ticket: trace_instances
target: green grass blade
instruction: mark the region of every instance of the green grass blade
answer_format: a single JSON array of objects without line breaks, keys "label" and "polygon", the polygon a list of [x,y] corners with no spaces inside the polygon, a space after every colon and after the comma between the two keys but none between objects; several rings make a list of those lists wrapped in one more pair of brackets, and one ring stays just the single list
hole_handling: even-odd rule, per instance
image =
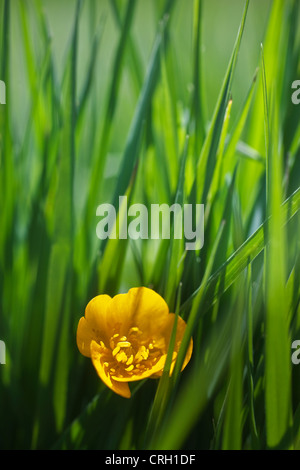
[{"label": "green grass blade", "polygon": [[158,384],[152,407],[150,412],[145,435],[145,444],[150,448],[154,438],[160,427],[166,411],[170,404],[170,398],[172,393],[173,381],[170,375],[171,364],[175,343],[178,320],[178,315],[181,298],[181,284],[178,290],[178,295],[176,300],[175,317],[174,323],[170,339],[170,343],[168,349],[167,356],[163,372]]},{"label": "green grass blade", "polygon": [[235,287],[236,298],[234,300],[232,310],[237,313],[233,316],[231,349],[230,353],[229,386],[227,396],[225,413],[224,426],[222,445],[223,450],[242,450],[242,418],[243,396],[243,338],[241,334],[243,330],[243,319],[245,308],[245,282],[246,278],[243,274],[240,279],[236,282]]},{"label": "green grass blade", "polygon": [[148,110],[158,77],[159,70],[160,50],[163,40],[164,30],[167,25],[167,21],[165,20],[161,27],[156,39],[151,56],[147,73],[137,106],[136,110],[130,129],[122,160],[118,179],[116,185],[116,190],[112,200],[112,203],[116,208],[119,195],[123,195],[128,187],[137,158],[138,151],[140,147],[144,120]]},{"label": "green grass blade", "polygon": [[[139,53],[135,44],[130,34],[128,41],[128,45],[130,65],[130,69],[132,72],[132,79],[134,82],[137,96],[138,96],[143,83],[143,76],[142,72],[141,59]],[[111,8],[116,22],[120,30],[122,29],[122,21],[119,10],[116,0],[110,0],[109,4]]]},{"label": "green grass blade", "polygon": [[[59,171],[55,202],[52,244],[48,272],[43,339],[39,374],[40,392],[37,407],[37,416],[35,422],[32,446],[41,445],[46,438],[47,432],[44,419],[47,413],[43,412],[51,399],[51,391],[50,382],[54,387],[54,421],[56,430],[61,428],[64,420],[66,408],[67,360],[66,352],[68,348],[69,338],[69,322],[70,280],[70,265],[72,258],[72,253],[74,225],[73,190],[75,155],[76,99],[76,69],[79,14],[82,1],[78,0],[72,36],[70,55],[65,73],[65,92],[62,107],[64,114],[64,125],[60,135],[60,153],[58,157],[59,161]],[[64,310],[63,322],[60,318]]]},{"label": "green grass blade", "polygon": [[177,358],[172,378],[175,385],[178,381],[188,346],[191,338],[195,329],[197,320],[198,320],[200,313],[202,316],[202,311],[201,311],[207,290],[208,281],[215,262],[215,257],[219,248],[223,233],[224,229],[224,222],[221,224],[208,262],[206,268],[200,287],[193,301],[188,319],[187,324],[183,338]]},{"label": "green grass blade", "polygon": [[286,252],[285,229],[282,223],[282,199],[281,184],[282,180],[281,167],[282,163],[278,129],[278,111],[274,102],[271,111],[272,115],[269,114],[268,99],[265,74],[265,67],[262,53],[263,84],[265,111],[265,123],[267,164],[266,168],[267,188],[267,211],[269,218],[267,227],[268,233],[265,256],[266,262],[265,266],[266,326],[266,340],[265,351],[266,357],[265,380],[266,423],[267,435],[267,444],[269,448],[289,448],[292,442],[291,435],[292,418],[291,401],[291,374],[290,343],[288,317],[288,303],[286,297]]},{"label": "green grass blade", "polygon": [[[158,78],[160,54],[160,49],[162,44],[164,31],[167,26],[166,19],[161,26],[156,38],[149,64],[147,73],[133,119],[121,163],[118,177],[116,182],[115,191],[112,200],[112,205],[117,209],[119,204],[119,197],[127,194],[129,186],[134,175],[134,171],[138,158],[138,154],[140,147],[142,138],[143,124],[148,111]],[[103,269],[103,263],[107,260],[106,262],[110,263],[110,255],[104,256],[104,261],[100,261],[97,271],[101,274],[100,279],[100,285],[103,289],[106,283],[105,276],[109,273]],[[100,241],[101,249],[105,251],[107,240]],[[117,248],[120,254],[125,253],[124,246],[120,248],[121,244]],[[110,240],[112,243],[114,240]],[[116,256],[114,259],[118,259]],[[127,244],[125,239],[125,244]]]},{"label": "green grass blade", "polygon": [[205,137],[205,124],[204,101],[203,97],[204,95],[202,79],[201,47],[202,21],[203,0],[194,0],[194,26],[193,24],[194,34],[193,45],[194,49],[193,72],[193,84],[194,88],[193,93],[193,107],[192,112],[194,113],[195,125],[195,155],[196,159],[200,153],[200,149]]},{"label": "green grass blade", "polygon": [[[210,278],[208,282],[208,288],[211,293],[209,302],[205,306],[205,312],[216,301],[217,297],[216,285],[217,285],[223,277],[224,281],[223,293],[232,285],[239,275],[247,266],[255,258],[263,251],[266,241],[264,236],[267,226],[267,222],[265,221],[226,261]],[[282,206],[283,212],[283,220],[289,221],[300,209],[300,188],[288,198]],[[191,303],[192,299],[196,296],[199,289],[197,289],[184,303],[181,308],[183,312]]]},{"label": "green grass blade", "polygon": [[[174,239],[175,226],[181,222],[182,222],[183,213],[182,208],[180,214],[176,214],[173,221],[172,219],[169,249],[169,254],[166,266],[166,270],[168,274],[167,279],[164,297],[172,312],[175,305],[175,300],[176,288],[179,284],[183,267],[183,263],[180,262],[184,252],[184,241],[181,239]],[[178,181],[178,185],[175,197],[174,204],[178,204],[183,208],[184,198],[184,179],[188,149],[189,136],[187,136],[186,141],[181,159],[181,166]]]},{"label": "green grass blade", "polygon": [[197,200],[205,203],[211,185],[216,161],[216,156],[227,106],[230,97],[231,87],[241,41],[244,29],[248,9],[249,1],[246,1],[243,15],[235,44],[219,96],[217,104],[212,119],[210,128],[205,140],[197,165],[196,175],[197,195]]},{"label": "green grass blade", "polygon": [[124,58],[130,30],[134,15],[136,0],[127,2],[127,7],[124,21],[114,59],[112,75],[113,78],[109,87],[108,96],[103,119],[103,127],[100,136],[100,140],[96,144],[96,158],[91,177],[90,187],[86,204],[87,218],[85,225],[90,226],[90,222],[95,216],[95,201],[99,200],[100,193],[102,182],[102,175],[103,175],[108,153],[113,121],[118,101],[119,92],[123,70]]}]

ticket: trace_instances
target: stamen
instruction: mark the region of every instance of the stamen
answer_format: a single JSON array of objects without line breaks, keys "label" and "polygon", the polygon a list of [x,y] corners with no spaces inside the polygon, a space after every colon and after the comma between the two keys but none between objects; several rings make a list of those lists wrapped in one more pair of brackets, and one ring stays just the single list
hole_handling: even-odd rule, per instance
[{"label": "stamen", "polygon": [[112,356],[116,356],[116,354],[120,351],[120,347],[118,344],[113,350],[112,354],[114,355]]},{"label": "stamen", "polygon": [[113,335],[110,340],[110,348],[113,350],[115,347],[115,340],[113,340],[119,337],[119,334],[117,333]]},{"label": "stamen", "polygon": [[105,345],[103,341],[99,342],[100,347],[104,350],[106,362],[102,365],[109,370],[109,373],[117,377],[128,377],[127,373],[134,374],[142,374],[156,364],[160,356],[160,350],[156,347],[154,339],[150,338],[148,339],[149,343],[148,344],[143,341],[144,345],[138,342],[138,336],[142,335],[141,330],[135,326],[130,328],[130,329],[126,336],[121,336],[119,333],[115,333],[110,339],[110,350]]},{"label": "stamen", "polygon": [[141,362],[143,359],[141,356],[140,352],[138,350],[138,352],[135,356],[135,361],[136,359],[137,363]]},{"label": "stamen", "polygon": [[126,365],[128,365],[132,364],[133,360],[133,356],[132,354],[128,360],[127,359]]},{"label": "stamen", "polygon": [[116,356],[117,361],[120,362],[126,362],[127,360],[127,356],[124,351],[120,351]]},{"label": "stamen", "polygon": [[131,346],[131,343],[127,341],[121,341],[117,343],[117,346],[126,348]]},{"label": "stamen", "polygon": [[136,358],[137,362],[142,362],[140,361],[144,360],[148,359],[149,354],[149,350],[144,347],[146,346],[142,345],[139,349],[135,356],[135,360]]},{"label": "stamen", "polygon": [[130,327],[129,334],[132,333],[136,333],[140,330],[139,329],[138,327],[132,327],[131,329]]}]

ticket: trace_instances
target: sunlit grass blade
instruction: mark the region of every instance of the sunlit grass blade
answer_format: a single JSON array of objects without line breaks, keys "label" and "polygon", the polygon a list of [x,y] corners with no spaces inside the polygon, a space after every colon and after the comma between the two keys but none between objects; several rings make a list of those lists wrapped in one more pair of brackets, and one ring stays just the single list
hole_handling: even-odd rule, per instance
[{"label": "sunlit grass blade", "polygon": [[201,312],[201,307],[206,291],[206,284],[213,266],[215,254],[220,241],[223,229],[223,225],[221,225],[218,235],[215,241],[213,252],[202,282],[201,287],[193,303],[181,345],[177,356],[175,366],[170,381],[171,390],[169,394],[169,401],[167,409],[166,408],[164,418],[160,417],[161,424],[161,428],[157,434],[152,436],[152,439],[147,444],[147,448],[160,448],[158,436],[161,436],[161,431],[167,424],[173,414],[170,410],[171,409],[178,386],[180,372],[183,364],[187,349],[196,326],[196,320],[198,319]]},{"label": "sunlit grass blade", "polygon": [[263,85],[265,113],[266,152],[267,164],[266,168],[267,206],[267,213],[269,217],[267,227],[267,242],[265,256],[265,287],[266,309],[266,339],[265,352],[266,356],[265,371],[265,388],[267,442],[268,448],[289,448],[291,444],[292,411],[291,406],[291,374],[290,343],[288,319],[288,304],[286,296],[286,281],[287,277],[286,260],[286,250],[285,227],[282,223],[282,193],[281,189],[282,175],[282,151],[280,145],[280,141],[277,103],[272,102],[273,106],[269,107],[265,72],[265,66],[262,53]]},{"label": "sunlit grass blade", "polygon": [[206,220],[209,216],[209,215],[213,201],[215,198],[217,193],[221,188],[220,182],[221,180],[221,169],[223,164],[224,158],[224,154],[225,140],[227,136],[231,110],[232,104],[232,100],[229,100],[224,117],[224,120],[220,137],[219,147],[217,152],[216,159],[216,163],[211,185],[209,192],[207,196],[206,213]]},{"label": "sunlit grass blade", "polygon": [[[167,415],[163,425],[155,437],[151,449],[162,449],[175,450],[182,447],[190,431],[206,405],[221,377],[225,366],[228,362],[229,353],[228,342],[232,324],[229,317],[223,322],[217,322],[215,326],[211,328],[210,333],[205,340],[204,351],[205,347],[210,350],[209,358],[205,361],[202,360],[200,367],[194,367],[175,400],[172,408],[172,412]],[[221,327],[223,334],[219,336],[218,332]]]},{"label": "sunlit grass blade", "polygon": [[222,448],[225,450],[241,450],[242,446],[242,406],[243,384],[243,354],[241,333],[241,329],[243,309],[243,290],[241,290],[236,303],[235,304],[237,314],[234,320],[233,338],[231,348],[230,372],[229,379],[229,387],[225,413],[223,437]]},{"label": "sunlit grass blade", "polygon": [[193,36],[194,59],[193,62],[193,84],[194,88],[193,93],[193,101],[192,112],[194,113],[195,125],[195,143],[194,148],[195,158],[197,159],[200,153],[201,146],[203,143],[205,135],[205,123],[204,100],[204,95],[202,75],[201,49],[202,21],[203,0],[194,0],[194,13]]},{"label": "sunlit grass blade", "polygon": [[251,265],[248,265],[247,275],[248,281],[247,285],[246,302],[246,310],[247,332],[247,339],[246,343],[247,353],[247,357],[246,361],[247,365],[247,375],[248,397],[249,409],[250,431],[252,443],[252,449],[259,449],[259,440],[256,422],[254,400],[255,402],[254,391],[254,344],[253,346],[254,338],[254,322],[253,313],[254,309],[253,306],[252,283],[252,272]]},{"label": "sunlit grass blade", "polygon": [[[274,76],[278,85],[274,91],[275,95],[274,97],[278,105],[278,109],[281,129],[287,136],[290,124],[286,125],[288,129],[284,130],[285,110],[291,111],[288,106],[290,99],[289,92],[291,77],[292,69],[294,76],[298,76],[291,57],[293,53],[297,55],[296,47],[295,23],[300,20],[297,12],[298,2],[293,1],[287,2],[283,0],[277,2],[273,2],[271,7],[265,35],[263,40],[264,48],[264,54],[267,73],[267,81],[266,86],[269,94]],[[252,107],[246,131],[246,139],[249,146],[254,149],[265,158],[264,114],[262,76],[262,71],[260,68],[260,76],[258,80]],[[254,165],[249,161],[243,160],[242,165],[243,174],[247,172],[247,179],[243,179],[243,191],[241,195],[242,208],[244,210],[253,205],[256,198],[260,180],[264,174],[264,168],[259,165]]]},{"label": "sunlit grass blade", "polygon": [[[253,96],[256,86],[257,71],[256,71],[244,103],[242,108],[233,127],[231,134],[229,137],[224,150],[224,156],[221,163],[220,175],[220,179],[219,183],[220,187],[224,180],[227,173],[231,171],[234,167],[236,163],[236,151],[243,155],[246,151],[242,154],[242,142],[240,141],[242,134],[245,129],[246,124],[249,113],[250,108],[253,100]],[[241,175],[241,179],[244,173],[240,171]],[[248,157],[251,158],[252,154]]]},{"label": "sunlit grass blade", "polygon": [[166,192],[170,194],[175,192],[177,188],[179,171],[179,155],[184,144],[184,134],[186,130],[182,129],[182,139],[178,127],[178,110],[176,105],[177,97],[173,79],[174,67],[172,49],[167,46],[170,39],[167,36],[161,47],[161,59],[160,63],[161,73],[160,87],[159,87],[164,105],[163,107],[159,106],[157,112],[155,109],[155,116],[158,115],[159,130],[163,129],[163,143],[157,142],[158,137],[154,137],[157,150],[162,146],[163,159],[158,154],[158,162],[160,167],[165,168],[162,172],[165,176],[164,183],[160,186],[164,187]]},{"label": "sunlit grass blade", "polygon": [[199,318],[199,316],[203,314],[202,308],[207,291],[207,287],[209,278],[215,262],[215,257],[219,248],[223,233],[224,229],[224,221],[220,226],[217,236],[214,243],[210,258],[207,264],[205,272],[199,289],[196,296],[193,300],[187,323],[187,325],[180,348],[177,358],[172,377],[174,384],[178,383],[179,376],[184,360],[189,343],[195,329],[197,321]]},{"label": "sunlit grass blade", "polygon": [[176,301],[175,318],[167,354],[167,356],[163,372],[158,384],[156,392],[149,415],[145,436],[145,445],[150,447],[153,440],[160,427],[166,411],[170,406],[170,398],[172,393],[173,381],[170,375],[170,371],[175,343],[178,320],[178,315],[181,298],[181,286],[180,284]]},{"label": "sunlit grass blade", "polygon": [[187,136],[181,160],[181,164],[180,173],[178,179],[178,185],[175,197],[174,204],[180,206],[180,211],[175,211],[171,226],[170,240],[168,256],[166,268],[168,274],[166,284],[164,296],[172,312],[175,305],[176,288],[179,284],[183,267],[182,258],[184,255],[184,241],[180,238],[174,238],[178,235],[178,231],[182,230],[183,217],[184,215],[182,210],[184,202],[184,178],[186,165],[186,161],[188,152],[189,136]]}]

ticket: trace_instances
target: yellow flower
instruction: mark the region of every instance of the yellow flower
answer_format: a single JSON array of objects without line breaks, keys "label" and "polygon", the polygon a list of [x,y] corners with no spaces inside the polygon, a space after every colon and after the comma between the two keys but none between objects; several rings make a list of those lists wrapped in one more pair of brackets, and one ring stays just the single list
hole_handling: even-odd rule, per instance
[{"label": "yellow flower", "polygon": [[[88,304],[85,311],[85,317],[80,318],[77,331],[77,343],[79,350],[84,356],[91,357],[92,362],[99,376],[106,385],[116,393],[129,399],[131,395],[128,383],[149,377],[156,378],[162,375],[166,359],[171,334],[175,318],[175,314],[170,313],[167,304],[161,296],[147,287],[131,288],[126,294],[118,294],[112,298],[107,295],[99,295],[92,299]],[[171,372],[173,371],[177,355],[183,336],[186,324],[182,318],[178,317],[175,345],[172,359]],[[182,369],[186,366],[190,359],[192,352],[193,344],[191,339]]]}]

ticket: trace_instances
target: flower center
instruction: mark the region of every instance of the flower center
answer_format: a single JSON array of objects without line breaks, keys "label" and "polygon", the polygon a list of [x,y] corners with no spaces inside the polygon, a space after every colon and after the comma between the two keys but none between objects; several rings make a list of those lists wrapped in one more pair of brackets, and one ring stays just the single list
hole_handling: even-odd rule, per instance
[{"label": "flower center", "polygon": [[122,378],[130,377],[137,374],[139,375],[151,368],[158,360],[162,353],[155,345],[155,340],[151,339],[145,341],[142,337],[142,331],[137,327],[132,327],[126,336],[120,336],[120,333],[116,333],[109,339],[109,347],[106,347],[103,341],[100,341],[100,346],[102,350],[102,363],[107,374]]}]

